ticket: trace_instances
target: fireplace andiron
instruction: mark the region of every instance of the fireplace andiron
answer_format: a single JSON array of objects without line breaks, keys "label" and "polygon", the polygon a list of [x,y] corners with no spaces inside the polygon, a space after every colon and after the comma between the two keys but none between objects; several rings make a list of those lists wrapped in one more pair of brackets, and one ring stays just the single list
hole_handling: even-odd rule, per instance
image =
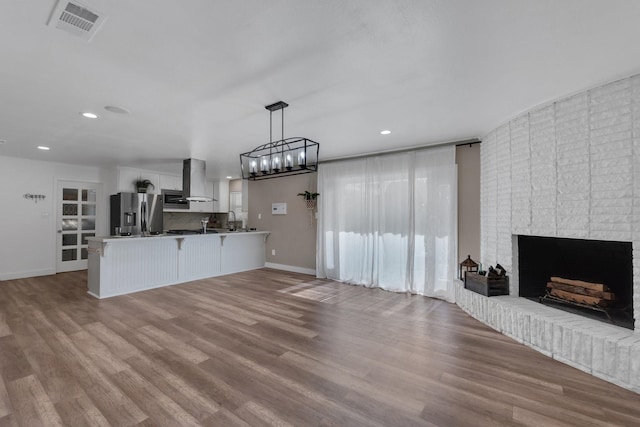
[{"label": "fireplace andiron", "polygon": [[546,295],[539,297],[539,302],[544,304],[548,301],[565,304],[571,306],[589,309],[600,312],[604,313],[612,324],[617,324],[612,318],[610,314],[610,309],[608,308],[599,307],[594,305],[584,304],[559,298],[554,296],[550,294],[549,288],[547,288]]}]

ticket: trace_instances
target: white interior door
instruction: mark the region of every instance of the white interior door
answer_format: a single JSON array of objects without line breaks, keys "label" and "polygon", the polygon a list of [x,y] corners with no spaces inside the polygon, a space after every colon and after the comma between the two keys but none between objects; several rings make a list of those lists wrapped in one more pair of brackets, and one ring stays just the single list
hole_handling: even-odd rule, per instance
[{"label": "white interior door", "polygon": [[57,197],[57,255],[56,272],[62,272],[87,269],[88,259],[87,243],[86,238],[96,235],[97,214],[100,208],[99,203],[101,199],[101,184],[80,182],[58,181]]}]

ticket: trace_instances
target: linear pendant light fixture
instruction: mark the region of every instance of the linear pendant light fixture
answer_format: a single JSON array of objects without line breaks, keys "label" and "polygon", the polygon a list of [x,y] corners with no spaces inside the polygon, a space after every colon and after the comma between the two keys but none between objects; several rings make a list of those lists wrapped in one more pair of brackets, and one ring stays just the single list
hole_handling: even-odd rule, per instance
[{"label": "linear pendant light fixture", "polygon": [[[281,100],[265,107],[270,113],[270,142],[260,146],[249,152],[240,155],[242,178],[250,180],[260,180],[300,174],[317,172],[318,164],[319,143],[303,137],[284,138],[284,109],[289,105]],[[273,123],[272,119],[273,111],[282,110],[281,140],[273,141]]]}]

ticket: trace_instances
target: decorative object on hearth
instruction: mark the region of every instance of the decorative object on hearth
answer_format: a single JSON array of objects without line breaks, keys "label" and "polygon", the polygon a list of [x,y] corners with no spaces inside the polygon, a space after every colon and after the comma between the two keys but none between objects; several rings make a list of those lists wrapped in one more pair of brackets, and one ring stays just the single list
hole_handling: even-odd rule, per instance
[{"label": "decorative object on hearth", "polygon": [[464,280],[464,288],[486,296],[509,295],[509,279],[504,268],[497,263],[496,268],[489,266],[488,270],[484,274],[472,272],[466,272]]},{"label": "decorative object on hearth", "polygon": [[[303,137],[284,138],[284,109],[289,105],[282,101],[264,107],[270,111],[270,142],[257,147],[252,151],[240,154],[241,171],[243,179],[254,180],[259,180],[300,174],[317,172],[318,164],[319,143]],[[273,127],[272,117],[273,111],[282,110],[281,140],[273,141],[272,131]]]},{"label": "decorative object on hearth", "polygon": [[506,276],[506,270],[500,264],[496,264],[496,267],[490,266],[486,274],[487,279],[488,278],[495,279],[501,278]]},{"label": "decorative object on hearth", "polygon": [[472,272],[477,273],[479,270],[479,264],[474,261],[470,258],[469,254],[467,258],[459,264],[459,274],[458,278],[462,280],[464,279],[466,272]]}]

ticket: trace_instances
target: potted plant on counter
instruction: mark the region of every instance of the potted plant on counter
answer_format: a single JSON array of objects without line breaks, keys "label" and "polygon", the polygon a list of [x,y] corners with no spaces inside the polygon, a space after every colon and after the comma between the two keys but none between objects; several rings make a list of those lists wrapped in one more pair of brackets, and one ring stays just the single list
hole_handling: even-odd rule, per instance
[{"label": "potted plant on counter", "polygon": [[311,210],[315,209],[316,205],[317,198],[320,194],[316,192],[304,191],[303,193],[299,193],[296,195],[301,196],[302,196],[306,203],[307,209]]},{"label": "potted plant on counter", "polygon": [[140,178],[134,182],[136,188],[138,193],[145,193],[148,191],[148,187],[154,188],[154,184],[149,180]]}]

